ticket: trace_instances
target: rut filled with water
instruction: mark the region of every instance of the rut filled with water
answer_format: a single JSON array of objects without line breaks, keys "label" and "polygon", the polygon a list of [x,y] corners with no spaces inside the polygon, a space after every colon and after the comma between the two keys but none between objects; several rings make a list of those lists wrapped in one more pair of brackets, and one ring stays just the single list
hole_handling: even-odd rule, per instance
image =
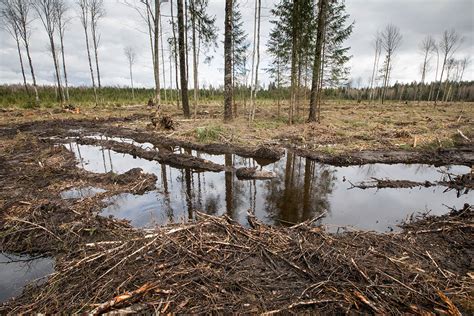
[{"label": "rut filled with water", "polygon": [[[352,185],[374,179],[397,179],[421,182],[429,181],[433,183],[444,180],[447,174],[458,175],[469,173],[471,168],[458,165],[439,167],[422,164],[370,164],[358,166],[339,167],[319,163],[287,151],[283,158],[275,162],[238,156],[233,154],[214,155],[179,147],[165,148],[168,153],[191,155],[226,167],[224,172],[204,172],[187,168],[172,167],[166,164],[140,158],[130,154],[119,153],[101,146],[82,145],[72,140],[64,145],[76,155],[79,166],[89,171],[100,173],[112,172],[120,174],[137,167],[157,176],[156,189],[139,196],[127,193],[114,196],[108,199],[109,206],[102,210],[101,215],[127,219],[136,227],[150,227],[156,225],[194,220],[196,210],[214,215],[226,215],[247,226],[247,214],[251,213],[264,223],[272,225],[293,225],[325,213],[320,223],[326,225],[331,232],[349,228],[387,232],[399,229],[397,225],[414,214],[427,213],[439,215],[449,212],[449,207],[461,208],[466,203],[474,203],[473,192],[452,190],[440,185],[428,187],[370,189],[362,190]],[[236,168],[245,167],[274,172],[276,178],[264,180],[239,180],[236,176]],[[137,143],[130,139],[108,139],[132,145],[150,151],[164,151],[148,143]],[[93,136],[94,140],[103,136]]]}]

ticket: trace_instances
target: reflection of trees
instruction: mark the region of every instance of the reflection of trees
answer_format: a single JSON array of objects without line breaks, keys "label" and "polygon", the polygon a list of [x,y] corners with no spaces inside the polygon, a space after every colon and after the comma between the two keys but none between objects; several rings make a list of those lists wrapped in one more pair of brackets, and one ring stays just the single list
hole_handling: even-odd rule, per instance
[{"label": "reflection of trees", "polygon": [[164,194],[164,210],[167,217],[170,222],[173,222],[174,214],[174,212],[171,205],[169,188],[167,176],[166,166],[165,164],[161,164],[161,173],[163,186]]},{"label": "reflection of trees", "polygon": [[265,210],[270,217],[274,219],[275,223],[296,223],[313,218],[325,210],[330,210],[328,197],[332,192],[336,178],[335,171],[321,165],[317,164],[313,161],[296,156],[292,153],[288,153],[284,169],[281,168],[283,164],[279,164],[275,171],[279,175],[277,179],[267,182],[266,186],[267,192],[265,197],[266,205]]},{"label": "reflection of trees", "polygon": [[232,169],[233,163],[231,154],[225,154],[225,167],[226,165],[227,169],[225,172],[225,191],[226,211],[227,215],[232,218],[234,217],[233,214],[234,209],[233,200],[233,173]]}]

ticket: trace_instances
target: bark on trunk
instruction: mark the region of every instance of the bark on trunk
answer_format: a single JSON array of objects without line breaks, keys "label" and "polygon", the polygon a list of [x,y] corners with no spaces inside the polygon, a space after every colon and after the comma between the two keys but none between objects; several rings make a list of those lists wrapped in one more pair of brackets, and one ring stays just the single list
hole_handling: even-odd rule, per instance
[{"label": "bark on trunk", "polygon": [[174,56],[175,68],[175,75],[177,102],[177,106],[179,110],[180,104],[179,89],[179,85],[178,64],[178,56],[177,41],[176,34],[174,17],[173,6],[173,0],[171,0],[170,6],[171,8],[171,19],[172,23],[173,41]]},{"label": "bark on trunk", "polygon": [[185,42],[184,18],[183,5],[183,0],[177,0],[178,10],[178,36],[179,46],[180,68],[181,90],[183,110],[184,116],[189,119],[190,116],[187,81],[186,68]]},{"label": "bark on trunk", "polygon": [[97,74],[97,78],[98,88],[101,89],[101,84],[100,73],[98,55],[98,40],[96,32],[96,28],[95,23],[92,23],[92,30],[93,42],[95,58],[96,68]]},{"label": "bark on trunk", "polygon": [[193,20],[191,21],[192,27],[192,36],[193,58],[193,82],[194,90],[193,88],[194,102],[194,118],[196,119],[197,115],[198,101],[198,72],[197,65],[198,63],[197,58],[196,35],[196,15],[195,0],[191,0],[192,15],[191,19]]},{"label": "bark on trunk", "polygon": [[[298,34],[297,21],[299,17],[299,10],[298,1],[294,1],[293,5],[292,20],[292,39],[291,62],[291,74],[290,79],[291,83],[290,92],[290,97],[289,120],[289,124],[294,124],[294,116],[296,100],[296,91],[297,63],[298,53],[297,55],[298,47],[298,39],[297,41]],[[319,28],[318,29],[318,40],[320,39]]]},{"label": "bark on trunk", "polygon": [[24,67],[23,60],[20,47],[20,40],[18,36],[16,30],[15,32],[15,40],[17,45],[17,49],[20,63],[23,80],[25,89],[25,90],[29,95],[29,91],[27,83],[26,78]]},{"label": "bark on trunk", "polygon": [[155,85],[155,100],[157,107],[160,107],[161,102],[160,85],[159,54],[159,36],[160,32],[159,28],[160,12],[160,5],[159,0],[155,1],[154,28],[154,63]]},{"label": "bark on trunk", "polygon": [[26,40],[27,36],[25,33],[24,42],[26,51],[31,73],[33,83],[33,87],[35,94],[35,99],[36,105],[39,105],[40,100],[39,97],[37,86],[36,79],[32,62],[31,54],[30,53],[28,40]]},{"label": "bark on trunk", "polygon": [[225,11],[225,29],[224,50],[225,64],[224,68],[225,72],[224,79],[224,87],[225,91],[224,100],[224,121],[230,121],[233,119],[232,110],[232,101],[233,97],[232,84],[232,18],[233,0],[226,0]]},{"label": "bark on trunk", "polygon": [[[60,27],[60,36],[61,54],[62,60],[63,72],[65,83],[65,100],[69,101],[69,94],[68,83],[66,66],[64,48],[64,29],[63,31]],[[58,22],[61,23],[61,22],[62,21]]]},{"label": "bark on trunk", "polygon": [[88,34],[87,27],[86,25],[83,25],[84,29],[86,45],[86,47],[88,58],[89,67],[91,75],[91,79],[93,87],[94,94],[95,100],[95,105],[98,106],[98,101],[97,90],[95,82],[94,72],[93,71],[92,60],[90,50],[89,42],[89,38]]},{"label": "bark on trunk", "polygon": [[317,36],[315,52],[315,58],[313,67],[312,86],[310,100],[309,118],[308,119],[309,122],[315,122],[317,119],[316,113],[317,107],[317,101],[321,92],[320,83],[320,76],[322,60],[322,48],[324,31],[325,19],[325,15],[327,7],[327,0],[319,0],[319,10],[318,19]]}]

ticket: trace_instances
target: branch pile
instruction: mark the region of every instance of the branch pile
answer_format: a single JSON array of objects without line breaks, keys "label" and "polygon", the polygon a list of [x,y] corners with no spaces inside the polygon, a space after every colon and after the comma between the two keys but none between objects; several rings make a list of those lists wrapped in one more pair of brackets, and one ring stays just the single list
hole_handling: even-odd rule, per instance
[{"label": "branch pile", "polygon": [[[269,313],[304,312],[343,313],[347,312],[392,314],[437,312],[443,314],[473,313],[472,257],[474,225],[472,210],[469,206],[461,212],[438,218],[428,218],[408,224],[403,232],[395,234],[380,234],[369,232],[356,232],[332,235],[308,222],[292,227],[268,227],[249,217],[252,229],[244,228],[228,217],[214,217],[197,212],[197,221],[188,224],[170,225],[150,230],[120,229],[116,237],[77,244],[70,252],[56,258],[56,271],[44,284],[30,287],[20,297],[6,305],[2,310],[12,313],[39,312],[90,312],[98,314],[111,311],[150,311],[162,313],[199,313],[204,311],[218,313]],[[54,227],[48,228],[55,235]]]}]

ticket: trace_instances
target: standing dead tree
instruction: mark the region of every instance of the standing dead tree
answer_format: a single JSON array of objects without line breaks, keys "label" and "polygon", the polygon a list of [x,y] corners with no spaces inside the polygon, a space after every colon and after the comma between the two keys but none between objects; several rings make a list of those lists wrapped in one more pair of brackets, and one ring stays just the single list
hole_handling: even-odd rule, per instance
[{"label": "standing dead tree", "polygon": [[383,105],[386,96],[387,88],[389,84],[393,65],[393,58],[396,51],[399,47],[401,43],[402,37],[400,33],[399,28],[391,24],[388,24],[381,34],[382,46],[385,52],[385,59],[383,67],[383,79],[382,102]]},{"label": "standing dead tree", "polygon": [[64,41],[65,31],[68,23],[71,20],[66,17],[66,13],[68,9],[67,5],[65,0],[56,0],[54,3],[54,8],[56,12],[57,20],[57,26],[59,34],[60,43],[60,47],[62,60],[63,71],[65,90],[64,89],[65,95],[65,100],[69,100],[69,95],[68,82],[66,64],[65,58]]},{"label": "standing dead tree", "polygon": [[15,14],[12,9],[12,0],[0,0],[0,20],[2,23],[2,28],[6,31],[12,36],[15,41],[17,48],[19,59],[25,90],[29,95],[28,83],[27,85],[24,67],[22,54],[20,46],[20,42],[21,40]]},{"label": "standing dead tree", "polygon": [[130,80],[132,92],[132,99],[136,98],[135,97],[134,91],[133,76],[133,66],[135,62],[136,58],[136,54],[134,48],[130,46],[129,46],[124,49],[124,53],[126,57],[129,64],[129,68]]},{"label": "standing dead tree", "polygon": [[98,98],[97,91],[94,74],[90,50],[88,29],[89,23],[89,7],[88,0],[77,0],[77,4],[79,8],[79,17],[84,30],[86,46],[87,54],[88,58],[89,66],[93,88],[95,100],[95,105],[98,106]]},{"label": "standing dead tree", "polygon": [[255,9],[254,40],[254,44],[252,61],[252,69],[253,67],[255,63],[255,69],[251,70],[254,74],[254,78],[252,75],[251,82],[252,80],[251,86],[250,109],[249,117],[249,121],[253,121],[255,117],[256,105],[256,98],[259,84],[258,81],[258,76],[260,57],[260,35],[261,13],[261,0],[255,0]]},{"label": "standing dead tree", "polygon": [[57,87],[58,95],[58,100],[62,105],[65,99],[60,77],[60,70],[56,50],[55,39],[54,41],[55,35],[56,27],[58,23],[57,20],[57,12],[55,6],[55,0],[37,0],[34,7],[47,33],[49,39],[50,49],[52,55],[56,78]]},{"label": "standing dead tree", "polygon": [[[299,7],[300,1],[294,1],[292,11],[291,40],[292,44],[291,53],[291,64],[290,87],[290,96],[289,119],[289,124],[294,124],[294,115],[296,102],[297,88],[298,53],[298,37],[299,31],[298,27]],[[318,18],[318,32],[317,39],[320,40],[321,48],[322,52],[322,48],[323,30],[325,21],[321,19],[321,15]],[[321,0],[318,5],[319,10],[322,6],[326,7],[327,3],[325,0],[323,5]],[[322,23],[321,32],[319,32],[319,23],[320,19]],[[321,57],[320,60],[320,64],[317,68],[321,69]],[[311,110],[310,112],[310,118],[311,116]]]},{"label": "standing dead tree", "polygon": [[471,61],[470,57],[464,57],[460,62],[460,73],[458,83],[458,99],[461,99],[461,82],[462,82],[465,70],[471,62]]},{"label": "standing dead tree", "polygon": [[233,95],[232,74],[232,22],[233,0],[226,0],[225,5],[225,28],[224,51],[224,60],[225,58],[224,66],[224,121],[230,121],[233,119],[232,106]]},{"label": "standing dead tree", "polygon": [[[179,89],[179,85],[178,58],[178,48],[176,32],[176,27],[174,14],[173,7],[173,0],[171,0],[170,3],[171,19],[170,24],[171,22],[172,31],[173,35],[172,40],[172,51],[170,50],[173,54],[175,66],[175,80],[176,84],[177,100],[177,107],[179,108],[180,104]],[[171,72],[171,67],[170,69],[170,74]]]},{"label": "standing dead tree", "polygon": [[161,8],[160,6],[162,2],[167,2],[167,0],[138,0],[140,5],[136,4],[136,1],[132,0],[123,0],[124,4],[134,9],[140,16],[146,24],[149,41],[152,60],[154,81],[155,81],[155,93],[154,100],[156,105],[159,106],[161,102],[161,93],[159,57],[159,49],[161,33],[160,31],[161,27],[161,19],[156,17],[161,15]]},{"label": "standing dead tree", "polygon": [[380,36],[379,32],[377,32],[373,43],[374,44],[375,52],[373,68],[370,83],[370,90],[369,101],[372,101],[375,97],[375,89],[376,77],[380,58],[382,50],[382,40]]},{"label": "standing dead tree", "polygon": [[[421,51],[423,55],[423,62],[421,68],[421,78],[420,85],[423,87],[426,77],[427,72],[429,68],[429,63],[436,46],[436,44],[434,40],[431,36],[426,36],[421,43],[420,48]],[[417,85],[414,95],[414,100],[418,99],[417,98],[419,88]],[[422,92],[419,97],[418,101],[420,101],[422,96]]]},{"label": "standing dead tree", "polygon": [[443,59],[438,87],[435,99],[435,106],[439,99],[442,85],[443,77],[448,60],[451,59],[456,50],[458,49],[461,41],[460,37],[454,29],[450,30],[445,30],[439,43],[439,49],[443,55]]},{"label": "standing dead tree", "polygon": [[105,10],[103,0],[88,0],[90,14],[91,20],[90,18],[92,36],[94,51],[96,67],[97,77],[98,88],[101,89],[101,81],[99,63],[98,52],[98,48],[100,40],[100,35],[98,32],[98,24],[99,20],[105,16]]},{"label": "standing dead tree", "polygon": [[9,5],[8,6],[11,11],[12,17],[18,31],[18,33],[24,44],[27,56],[31,74],[35,96],[36,105],[39,105],[40,100],[39,97],[34,69],[30,52],[30,47],[31,23],[32,19],[31,16],[30,11],[32,7],[32,0],[12,0],[4,3]]}]

